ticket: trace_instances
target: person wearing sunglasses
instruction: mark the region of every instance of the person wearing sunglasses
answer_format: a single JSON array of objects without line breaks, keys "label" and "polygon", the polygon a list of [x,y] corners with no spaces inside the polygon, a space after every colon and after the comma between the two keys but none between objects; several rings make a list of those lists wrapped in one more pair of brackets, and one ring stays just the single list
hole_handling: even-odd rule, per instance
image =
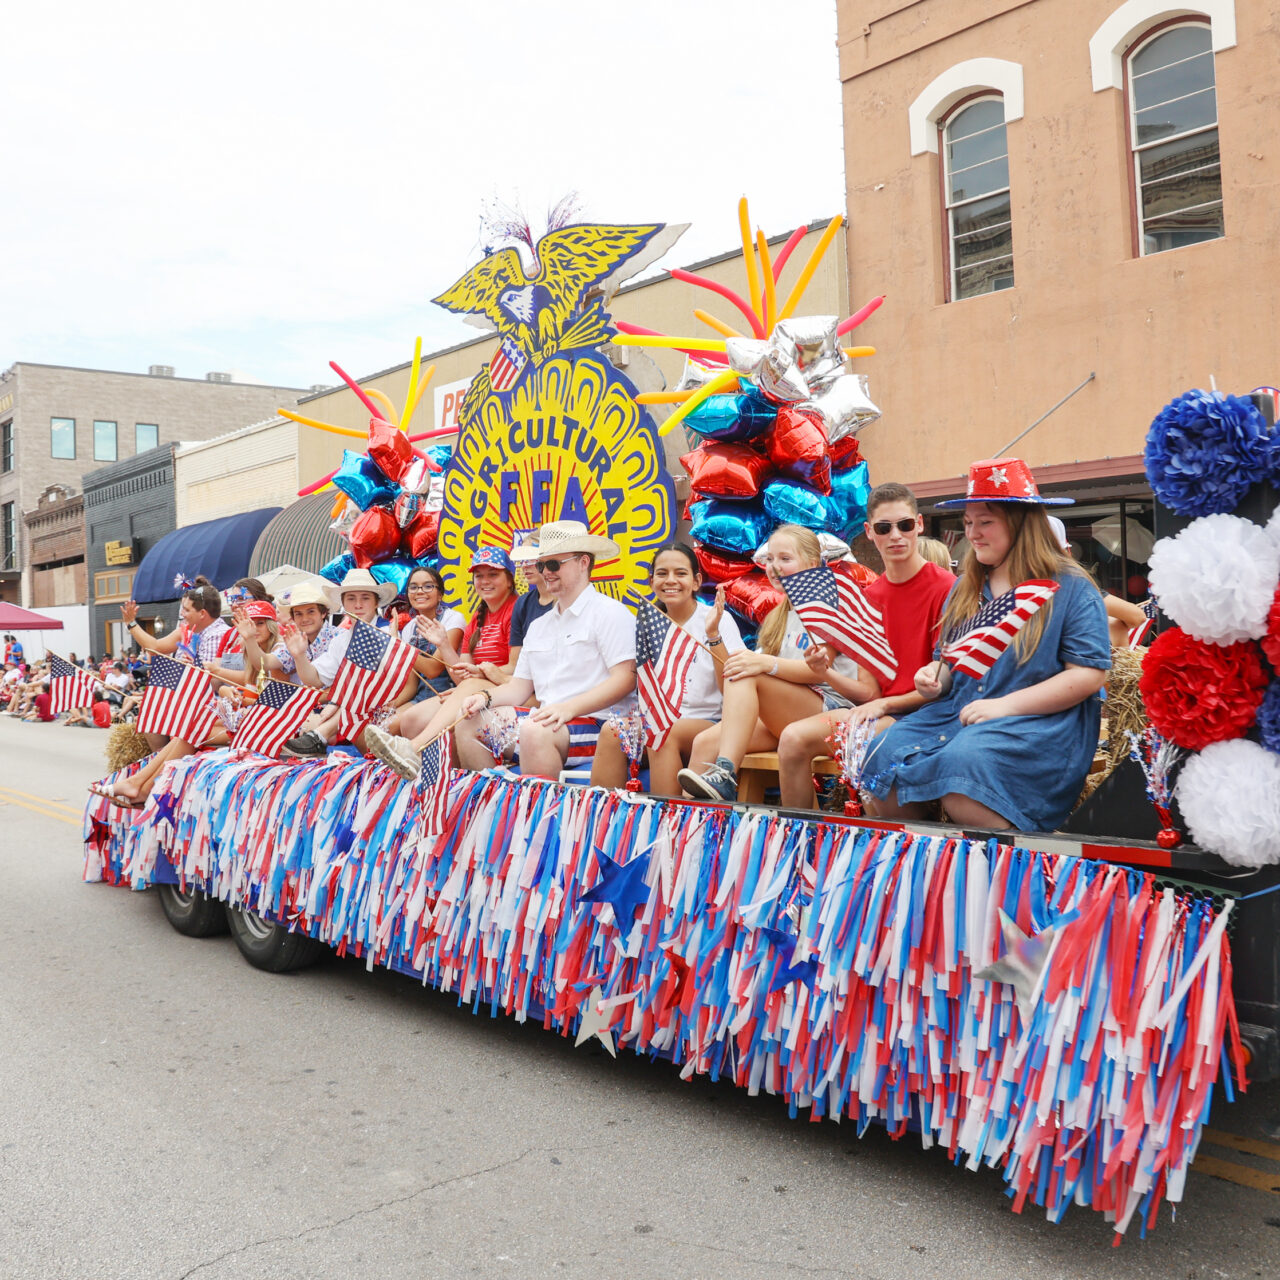
[{"label": "person wearing sunglasses", "polygon": [[[489,744],[509,730],[514,741],[504,752],[525,775],[556,778],[571,758],[575,763],[591,758],[603,721],[613,712],[622,712],[635,687],[635,619],[628,608],[591,587],[591,576],[596,559],[615,559],[621,551],[615,542],[590,533],[580,521],[558,521],[541,526],[537,543],[516,549],[522,561],[534,563],[555,606],[530,624],[511,679],[498,687],[468,694],[459,705],[454,744],[461,767],[476,770],[492,767],[494,754]],[[417,778],[424,736],[410,743],[390,735],[370,733],[366,738],[375,755],[404,778]]]},{"label": "person wearing sunglasses", "polygon": [[915,689],[915,673],[930,660],[944,603],[956,580],[952,572],[923,558],[919,546],[923,525],[915,497],[905,485],[887,482],[874,489],[868,501],[865,534],[878,551],[884,566],[884,574],[863,589],[867,600],[882,613],[884,629],[898,664],[895,679],[875,697],[859,701],[857,685],[832,666],[825,646],[811,646],[804,660],[836,690],[856,704],[845,709],[830,710],[790,723],[778,737],[779,781],[788,805],[807,809],[814,804],[812,765],[817,756],[827,754],[832,725],[839,720],[875,720],[879,732],[926,701]]}]

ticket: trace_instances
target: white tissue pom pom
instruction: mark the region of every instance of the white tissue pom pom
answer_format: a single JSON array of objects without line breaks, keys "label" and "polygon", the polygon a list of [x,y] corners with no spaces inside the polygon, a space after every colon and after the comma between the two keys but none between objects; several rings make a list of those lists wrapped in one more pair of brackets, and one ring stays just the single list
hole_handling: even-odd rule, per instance
[{"label": "white tissue pom pom", "polygon": [[1280,505],[1278,505],[1273,512],[1266,526],[1266,531],[1274,544],[1280,549]]},{"label": "white tissue pom pom", "polygon": [[1245,738],[1213,744],[1187,761],[1177,782],[1176,794],[1181,813],[1195,842],[1235,866],[1254,868],[1280,863],[1280,757]]},{"label": "white tissue pom pom", "polygon": [[1204,642],[1226,645],[1243,640],[1261,638],[1267,632],[1267,618],[1280,578],[1280,541],[1273,541],[1268,530],[1237,516],[1217,514],[1195,519],[1177,536],[1157,541],[1150,558],[1150,587],[1162,610],[1189,635]]}]

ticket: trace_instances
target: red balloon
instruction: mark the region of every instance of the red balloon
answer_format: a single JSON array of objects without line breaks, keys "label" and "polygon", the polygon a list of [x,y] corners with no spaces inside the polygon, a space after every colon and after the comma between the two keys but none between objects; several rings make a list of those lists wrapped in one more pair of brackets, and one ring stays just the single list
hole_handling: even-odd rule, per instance
[{"label": "red balloon", "polygon": [[699,544],[694,549],[704,577],[713,583],[729,582],[752,571],[754,566],[752,561],[736,559],[722,554],[709,547]]},{"label": "red balloon", "polygon": [[818,411],[787,405],[779,409],[776,424],[768,438],[769,458],[784,476],[801,481],[823,494],[831,493],[831,464],[827,434]]},{"label": "red balloon", "polygon": [[858,562],[846,560],[832,561],[829,567],[835,572],[844,574],[860,587],[865,587],[875,582],[879,576],[874,571]]},{"label": "red balloon", "polygon": [[691,478],[693,491],[699,496],[749,499],[757,495],[763,482],[770,472],[770,463],[767,457],[746,445],[733,443],[707,443],[683,456],[680,460]]},{"label": "red balloon", "polygon": [[357,567],[366,569],[395,553],[399,546],[401,531],[392,511],[384,507],[371,507],[359,516],[349,533],[350,544]]},{"label": "red balloon", "polygon": [[438,538],[440,518],[440,512],[419,512],[403,532],[403,545],[407,554],[416,559],[420,559],[431,553],[436,547]]},{"label": "red balloon", "polygon": [[863,460],[860,450],[858,438],[852,435],[846,435],[840,440],[830,445],[829,449],[832,469],[842,471],[850,470]]},{"label": "red balloon", "polygon": [[727,584],[725,594],[727,604],[759,625],[776,606],[786,603],[786,597],[782,590],[771,583],[763,572],[755,570]]},{"label": "red balloon", "polygon": [[406,435],[393,425],[376,417],[370,420],[368,455],[391,480],[399,482],[414,459],[414,451]]}]

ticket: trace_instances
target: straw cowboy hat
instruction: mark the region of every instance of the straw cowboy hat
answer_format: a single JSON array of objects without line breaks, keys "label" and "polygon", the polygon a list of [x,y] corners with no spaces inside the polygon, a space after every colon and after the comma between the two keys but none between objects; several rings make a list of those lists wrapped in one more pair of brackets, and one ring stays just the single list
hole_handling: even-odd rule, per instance
[{"label": "straw cowboy hat", "polygon": [[620,555],[620,546],[609,539],[591,534],[583,522],[567,520],[544,523],[540,528],[536,539],[516,547],[512,553],[512,559],[518,563],[527,563],[546,558],[577,553],[590,553],[598,560],[615,558]]},{"label": "straw cowboy hat", "polygon": [[330,587],[313,579],[309,579],[294,585],[282,593],[281,608],[285,614],[291,614],[293,608],[308,605],[318,605],[327,612],[333,610],[333,601],[329,593]]},{"label": "straw cowboy hat", "polygon": [[340,612],[344,611],[342,601],[344,594],[350,591],[365,591],[375,593],[378,597],[378,608],[384,608],[396,595],[395,583],[379,583],[367,569],[355,568],[348,570],[340,583],[329,588],[331,608]]}]

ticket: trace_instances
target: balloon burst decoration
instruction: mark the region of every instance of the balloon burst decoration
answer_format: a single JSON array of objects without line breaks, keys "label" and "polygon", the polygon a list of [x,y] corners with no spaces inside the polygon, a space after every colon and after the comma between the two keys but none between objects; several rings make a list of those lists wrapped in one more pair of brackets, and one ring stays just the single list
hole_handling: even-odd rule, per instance
[{"label": "balloon burst decoration", "polygon": [[496,764],[501,764],[514,752],[518,743],[519,730],[518,721],[513,717],[494,715],[487,715],[477,734],[482,744],[488,749]]},{"label": "balloon burst decoration", "polygon": [[1183,834],[1173,828],[1170,810],[1171,799],[1170,774],[1183,755],[1182,750],[1161,736],[1154,727],[1148,726],[1141,736],[1130,730],[1126,731],[1130,744],[1130,758],[1141,768],[1145,778],[1147,795],[1156,810],[1161,822],[1161,830],[1157,835],[1157,842],[1164,848],[1175,848],[1181,841]]},{"label": "balloon burst decoration", "polygon": [[443,833],[415,837],[421,805],[412,786],[370,763],[279,762],[217,750],[169,764],[143,810],[123,811],[94,795],[85,810],[86,878],[134,885],[174,881],[288,924],[341,951],[420,977],[477,1009],[537,1021],[562,1036],[605,1036],[637,1054],[670,1058],[688,1079],[699,1073],[787,1098],[793,1114],[849,1119],[858,1134],[872,1121],[945,1149],[957,1166],[998,1168],[1017,1209],[1039,1203],[1056,1223],[1075,1202],[1108,1214],[1118,1231],[1154,1224],[1162,1200],[1179,1201],[1220,1077],[1230,1098],[1227,1062],[1242,1060],[1231,989],[1229,908],[1159,887],[1152,876],[1060,852],[1044,853],[990,841],[883,831],[756,810],[721,810],[489,773],[454,775]]},{"label": "balloon burst decoration", "polygon": [[866,756],[876,732],[874,719],[865,719],[854,723],[850,718],[834,723],[830,741],[835,751],[848,794],[844,812],[849,816],[862,816],[864,810],[859,790]]},{"label": "balloon burst decoration", "polygon": [[371,414],[367,433],[315,419],[281,407],[278,414],[309,428],[364,441],[367,451],[345,450],[341,466],[298,491],[300,497],[332,489],[338,491],[331,514],[333,530],[348,539],[351,549],[320,569],[320,575],[339,583],[350,568],[370,568],[380,580],[394,581],[401,591],[410,571],[419,565],[433,566],[443,490],[431,479],[442,471],[441,445],[424,451],[413,447],[415,443],[452,433],[452,428],[408,435],[409,423],[434,373],[434,364],[421,371],[421,338],[416,338],[406,397],[400,409],[382,390],[362,387],[334,361],[329,364]]},{"label": "balloon burst decoration", "polygon": [[752,231],[746,198],[738,207],[748,297],[709,278],[676,267],[670,275],[725,300],[741,314],[745,331],[698,307],[693,316],[716,334],[715,338],[670,336],[619,321],[614,344],[679,350],[687,357],[684,375],[676,390],[639,394],[639,403],[675,406],[660,429],[664,435],[681,423],[702,441],[681,460],[692,481],[691,534],[696,544],[737,557],[749,556],[774,526],[795,523],[851,538],[861,531],[869,489],[867,468],[860,455],[857,432],[880,416],[862,375],[847,370],[846,361],[874,355],[874,346],[842,346],[841,340],[870,317],[885,300],[877,296],[848,318],[796,315],[808,287],[843,223],[839,215],[827,225],[785,296],[779,293],[784,268],[809,231],[803,226],[792,233],[774,259],[763,230]]}]

